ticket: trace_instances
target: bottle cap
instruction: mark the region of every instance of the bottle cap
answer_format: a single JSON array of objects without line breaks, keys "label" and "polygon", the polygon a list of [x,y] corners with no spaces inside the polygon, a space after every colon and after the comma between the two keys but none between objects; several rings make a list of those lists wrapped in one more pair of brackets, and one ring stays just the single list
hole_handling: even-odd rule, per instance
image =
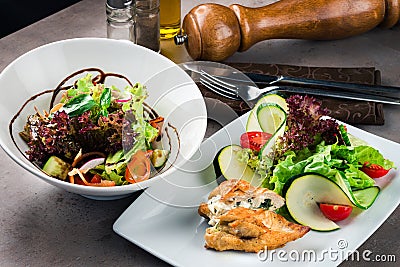
[{"label": "bottle cap", "polygon": [[107,0],[107,5],[113,8],[117,8],[120,9],[128,7],[132,5],[132,0]]}]

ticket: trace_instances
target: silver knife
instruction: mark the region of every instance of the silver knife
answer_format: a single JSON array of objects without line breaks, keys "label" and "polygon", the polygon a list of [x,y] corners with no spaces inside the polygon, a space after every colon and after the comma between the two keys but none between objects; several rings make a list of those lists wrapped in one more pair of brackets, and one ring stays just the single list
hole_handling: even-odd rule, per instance
[{"label": "silver knife", "polygon": [[354,83],[320,80],[304,78],[281,76],[277,76],[254,73],[243,73],[247,76],[254,81],[259,84],[272,85],[281,85],[296,86],[312,88],[343,90],[353,92],[362,92],[368,94],[378,95],[385,96],[393,98],[400,98],[400,87],[388,86],[374,85]]},{"label": "silver knife", "polygon": [[197,82],[201,75],[201,71],[204,71],[228,82],[241,83],[249,85],[257,85],[260,87],[273,85],[278,86],[288,86],[314,88],[329,91],[335,91],[336,96],[341,90],[353,93],[361,93],[373,96],[381,96],[385,98],[390,98],[395,100],[400,100],[400,87],[386,86],[359,84],[353,83],[329,81],[308,79],[304,78],[298,78],[282,76],[276,76],[256,73],[242,72],[224,64],[211,62],[190,62],[179,65]]}]

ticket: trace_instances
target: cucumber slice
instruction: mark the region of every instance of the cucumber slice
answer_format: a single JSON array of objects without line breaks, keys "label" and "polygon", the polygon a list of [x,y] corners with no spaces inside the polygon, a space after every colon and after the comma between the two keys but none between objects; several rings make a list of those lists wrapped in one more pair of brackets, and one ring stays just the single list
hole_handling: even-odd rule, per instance
[{"label": "cucumber slice", "polygon": [[349,133],[347,133],[348,137],[350,142],[353,147],[359,146],[370,145],[367,142],[361,139],[360,139]]},{"label": "cucumber slice", "polygon": [[167,150],[158,149],[154,149],[150,157],[150,159],[153,165],[153,167],[158,168],[162,167],[166,162],[168,158],[169,154],[169,151]]},{"label": "cucumber slice", "polygon": [[264,157],[270,155],[274,150],[275,144],[278,138],[284,134],[285,126],[286,124],[287,114],[284,109],[280,106],[274,103],[264,103],[258,106],[257,112],[257,116],[258,122],[263,132],[267,132],[272,134],[271,138],[267,142],[260,150],[260,157]]},{"label": "cucumber slice", "polygon": [[218,164],[219,170],[216,170],[216,173],[221,173],[227,180],[232,179],[242,179],[248,182],[254,186],[260,186],[262,182],[261,176],[253,171],[247,164],[239,161],[238,158],[238,152],[242,150],[241,146],[235,145],[229,145],[229,146],[222,148],[217,155]]},{"label": "cucumber slice", "polygon": [[349,185],[345,181],[344,174],[341,172],[337,172],[337,174],[334,180],[334,181],[342,190],[345,193],[355,206],[362,209],[367,209],[372,205],[380,191],[379,187],[376,186],[360,190],[354,191],[351,190]]},{"label": "cucumber slice", "polygon": [[57,178],[61,180],[66,180],[66,179],[71,168],[71,165],[56,156],[51,156],[44,165],[42,170],[48,175]]},{"label": "cucumber slice", "polygon": [[340,126],[339,124],[339,131],[346,146],[351,146],[351,143],[349,138],[348,133],[345,127],[341,124]]},{"label": "cucumber slice", "polygon": [[263,132],[272,133],[270,134],[277,132],[283,125],[286,120],[287,115],[286,114],[285,110],[280,106],[274,103],[262,103],[257,109],[257,119],[260,126]]},{"label": "cucumber slice", "polygon": [[259,124],[257,116],[257,112],[258,108],[261,104],[268,103],[274,103],[281,107],[286,112],[288,111],[288,107],[285,99],[282,97],[276,94],[268,94],[259,99],[258,101],[251,111],[248,118],[246,126],[246,130],[247,132],[254,131],[262,131],[261,127]]},{"label": "cucumber slice", "polygon": [[285,185],[284,194],[288,211],[294,220],[303,225],[309,226],[311,229],[319,231],[332,231],[340,228],[336,223],[326,218],[320,210],[318,203],[325,203],[343,205],[354,206],[354,205],[345,192],[336,183],[325,177],[318,174],[311,173],[307,173],[293,178],[288,186]]},{"label": "cucumber slice", "polygon": [[319,209],[318,203],[323,203],[353,206],[363,209],[369,208],[373,203],[377,197],[380,191],[379,187],[375,186],[360,190],[354,191],[350,191],[341,178],[340,174],[337,176],[335,181],[321,175],[313,173],[305,173],[291,178],[284,186],[283,192],[288,210],[294,220],[301,224],[306,225],[317,231],[331,231],[339,228],[339,226],[325,217]]},{"label": "cucumber slice", "polygon": [[381,189],[377,186],[371,186],[373,187],[366,188],[361,190],[353,191],[353,195],[356,200],[356,206],[357,206],[364,209],[368,209],[374,202],[378,195]]}]

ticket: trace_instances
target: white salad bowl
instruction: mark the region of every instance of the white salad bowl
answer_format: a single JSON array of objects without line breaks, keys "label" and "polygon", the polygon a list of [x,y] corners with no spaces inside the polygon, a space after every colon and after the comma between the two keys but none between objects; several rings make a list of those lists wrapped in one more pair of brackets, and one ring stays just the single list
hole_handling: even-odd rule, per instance
[{"label": "white salad bowl", "polygon": [[[0,75],[0,87],[4,95],[0,99],[0,145],[13,160],[25,169],[46,182],[71,192],[95,199],[114,199],[126,196],[134,192],[145,188],[170,175],[195,153],[203,140],[207,124],[206,106],[198,87],[182,69],[167,58],[146,48],[128,42],[101,38],[79,38],[55,42],[37,48],[19,57],[4,69]],[[54,89],[64,78],[78,70],[91,67],[98,68],[108,73],[117,73],[126,77],[133,83],[139,82],[146,85],[149,95],[145,102],[150,106],[161,116],[165,118],[164,125],[171,125],[176,129],[177,135],[172,134],[170,157],[172,161],[167,168],[151,179],[134,184],[110,187],[98,187],[73,184],[48,176],[26,158],[25,152],[29,148],[18,134],[23,129],[28,115],[35,113],[34,107],[41,111],[49,109],[51,94],[45,94],[35,99],[23,108],[11,125],[13,118],[28,99],[41,92],[50,89]],[[115,86],[120,86],[119,81],[115,79]]]}]

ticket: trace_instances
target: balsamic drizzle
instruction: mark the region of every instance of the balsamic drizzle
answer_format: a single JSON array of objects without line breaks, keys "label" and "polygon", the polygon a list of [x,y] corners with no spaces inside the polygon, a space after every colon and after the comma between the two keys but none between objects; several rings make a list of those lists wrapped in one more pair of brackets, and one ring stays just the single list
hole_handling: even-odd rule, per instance
[{"label": "balsamic drizzle", "polygon": [[[13,125],[16,120],[21,114],[25,107],[32,101],[45,94],[52,94],[49,107],[49,111],[54,107],[54,103],[56,99],[58,94],[62,91],[69,89],[76,86],[77,78],[72,86],[64,86],[68,81],[81,74],[87,72],[99,72],[92,80],[93,82],[98,83],[105,84],[106,78],[109,77],[116,77],[124,80],[132,87],[134,86],[129,79],[125,76],[121,74],[113,73],[107,73],[102,70],[98,68],[93,67],[91,68],[86,68],[76,71],[65,78],[59,83],[55,89],[49,89],[41,92],[34,95],[24,102],[24,103],[18,111],[12,118],[9,124],[9,133],[13,143],[22,155],[29,161],[28,156],[21,149],[17,144],[12,130],[13,129]],[[175,158],[171,164],[165,169],[167,170],[171,168],[176,161],[178,157],[180,149],[180,139],[179,134],[176,128],[169,123],[168,122],[168,127],[172,128],[177,137],[178,147],[177,154]],[[147,103],[143,103],[145,112],[147,112],[151,120],[159,117],[158,113],[151,107]],[[168,139],[169,148],[170,152],[172,147],[171,142],[171,138],[169,133],[167,127],[165,127],[166,134]],[[40,167],[35,164],[33,165],[42,171]]]}]

